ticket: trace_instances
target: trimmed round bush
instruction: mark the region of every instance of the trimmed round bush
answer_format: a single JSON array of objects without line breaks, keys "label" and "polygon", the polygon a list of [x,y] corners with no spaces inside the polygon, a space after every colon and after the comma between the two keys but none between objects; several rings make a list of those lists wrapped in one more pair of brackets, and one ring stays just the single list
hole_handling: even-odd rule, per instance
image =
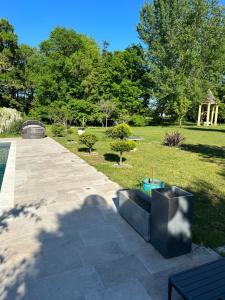
[{"label": "trimmed round bush", "polygon": [[119,152],[119,158],[120,156],[119,165],[123,164],[122,163],[122,157],[124,152],[128,152],[132,150],[136,147],[136,143],[133,141],[122,140],[118,140],[111,143],[111,149],[114,151]]},{"label": "trimmed round bush", "polygon": [[129,137],[132,133],[132,131],[129,125],[128,125],[124,123],[120,124],[119,124],[114,127],[112,131],[112,137],[118,139],[125,139]]},{"label": "trimmed round bush", "polygon": [[56,124],[52,125],[52,126],[51,130],[53,134],[53,136],[58,137],[64,137],[66,134],[65,126],[61,124]]},{"label": "trimmed round bush", "polygon": [[164,145],[172,147],[175,147],[181,145],[181,144],[185,139],[181,133],[177,131],[176,132],[166,133],[165,137],[164,138]]},{"label": "trimmed round bush", "polygon": [[79,140],[80,144],[84,144],[89,150],[90,154],[91,153],[94,145],[98,140],[97,136],[93,134],[86,133],[82,134],[79,138]]}]

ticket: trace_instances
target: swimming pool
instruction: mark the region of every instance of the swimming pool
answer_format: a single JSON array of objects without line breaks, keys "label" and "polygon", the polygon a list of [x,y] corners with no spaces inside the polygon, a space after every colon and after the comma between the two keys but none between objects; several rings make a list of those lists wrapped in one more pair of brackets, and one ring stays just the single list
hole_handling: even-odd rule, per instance
[{"label": "swimming pool", "polygon": [[9,151],[10,147],[10,143],[0,143],[0,191],[1,189],[2,183],[6,167],[8,156]]}]

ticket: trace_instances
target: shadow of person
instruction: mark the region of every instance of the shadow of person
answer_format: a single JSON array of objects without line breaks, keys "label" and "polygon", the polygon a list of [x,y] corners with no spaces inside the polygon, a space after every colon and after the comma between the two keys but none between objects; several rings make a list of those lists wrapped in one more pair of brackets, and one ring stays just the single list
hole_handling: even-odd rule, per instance
[{"label": "shadow of person", "polygon": [[[33,300],[38,299],[42,300],[49,299],[78,299],[84,291],[102,288],[102,284],[93,267],[86,265],[84,255],[87,251],[85,245],[93,244],[97,243],[99,239],[98,232],[107,230],[107,221],[104,213],[114,214],[112,208],[108,206],[107,201],[100,195],[94,194],[86,197],[83,202],[74,203],[76,199],[70,203],[72,208],[65,213],[56,213],[56,230],[49,230],[42,226],[40,220],[38,234],[30,242],[31,249],[35,243],[37,250],[27,257],[23,255],[29,242],[29,235],[23,238],[26,240],[16,241],[14,247],[17,247],[17,242],[20,243],[17,255],[14,260],[6,255],[0,266],[1,276],[0,299],[9,300]],[[50,210],[60,211],[61,207],[63,211],[64,202],[62,200],[60,204],[55,203],[48,207],[44,214],[40,212],[43,206],[36,209],[36,214],[46,221],[48,214],[54,214]],[[30,219],[26,220],[34,226]],[[105,237],[107,242],[107,232],[105,232]]]}]

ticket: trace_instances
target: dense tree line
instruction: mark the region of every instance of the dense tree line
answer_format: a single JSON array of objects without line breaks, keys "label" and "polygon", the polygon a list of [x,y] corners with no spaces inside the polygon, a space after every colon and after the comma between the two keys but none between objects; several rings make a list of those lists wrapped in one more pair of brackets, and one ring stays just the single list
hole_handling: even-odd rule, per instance
[{"label": "dense tree line", "polygon": [[149,66],[149,77],[157,103],[157,115],[161,116],[165,113],[169,114],[180,120],[189,112],[189,117],[195,118],[197,111],[196,107],[204,98],[207,90],[211,89],[220,100],[224,101],[225,61],[225,22],[224,7],[219,5],[217,1],[213,0],[154,0],[152,4],[146,3],[141,12],[141,18],[137,28],[140,38],[146,43],[147,47],[146,55]]},{"label": "dense tree line", "polygon": [[143,123],[143,119],[150,116],[158,119],[168,114],[173,119],[182,121],[184,117],[194,120],[197,105],[204,97],[209,87],[221,103],[221,114],[224,110],[225,52],[225,28],[224,7],[213,0],[154,0],[153,3],[146,3],[141,10],[140,19],[137,30],[141,39],[146,46],[133,45],[122,51],[108,52],[108,43],[104,42],[102,51],[93,39],[70,29],[58,27],[51,32],[48,39],[42,42],[36,49],[25,45],[19,45],[13,26],[5,19],[0,19],[0,106],[15,108],[35,118],[54,123],[76,123],[107,124],[109,119],[120,121],[131,121]]}]

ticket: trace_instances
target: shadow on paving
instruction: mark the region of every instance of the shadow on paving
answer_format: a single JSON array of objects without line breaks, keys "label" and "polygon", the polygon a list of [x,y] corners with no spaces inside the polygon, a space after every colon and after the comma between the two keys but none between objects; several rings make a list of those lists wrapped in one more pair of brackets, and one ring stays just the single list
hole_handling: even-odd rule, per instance
[{"label": "shadow on paving", "polygon": [[[1,275],[0,299],[9,300],[33,300],[68,299],[79,300],[104,299],[108,300],[125,299],[133,299],[152,300],[146,290],[140,282],[142,278],[148,278],[150,274],[140,260],[133,255],[127,255],[120,245],[117,241],[121,240],[121,236],[118,232],[115,227],[111,225],[114,219],[116,220],[115,224],[121,221],[120,217],[107,204],[104,198],[98,195],[89,195],[85,200],[81,207],[73,210],[65,214],[57,214],[58,229],[54,232],[49,232],[45,230],[41,229],[36,237],[36,239],[40,246],[39,250],[32,255],[32,258],[24,258],[16,263],[13,259],[13,266],[7,266],[8,258],[2,261],[1,268]],[[15,219],[18,214],[14,214]],[[47,210],[51,209],[49,205]],[[42,218],[46,217],[42,214]]]},{"label": "shadow on paving", "polygon": [[[38,251],[34,252],[31,258],[19,258],[18,262],[12,260],[14,266],[8,265],[11,258],[6,258],[1,265],[1,274],[0,299],[9,300],[59,300],[64,299],[85,300],[164,300],[167,296],[167,284],[169,275],[189,268],[209,258],[208,254],[205,256],[194,253],[168,260],[161,257],[157,251],[147,243],[109,206],[104,198],[98,195],[91,195],[86,197],[81,206],[64,214],[57,214],[57,230],[53,232],[41,229],[35,238],[40,247]],[[41,215],[41,206],[36,211],[37,215],[40,208],[40,216],[45,219],[45,215]],[[48,205],[46,215],[51,212],[51,206]],[[63,199],[54,205],[63,205]]]},{"label": "shadow on paving", "polygon": [[15,207],[9,210],[4,211],[0,216],[0,235],[3,231],[7,231],[8,230],[9,222],[12,218],[13,219],[21,217],[24,217],[28,219],[32,219],[36,222],[40,221],[41,219],[36,212],[40,207],[44,205],[45,201],[45,199],[41,199],[40,201],[33,204],[23,205],[15,205]]}]

